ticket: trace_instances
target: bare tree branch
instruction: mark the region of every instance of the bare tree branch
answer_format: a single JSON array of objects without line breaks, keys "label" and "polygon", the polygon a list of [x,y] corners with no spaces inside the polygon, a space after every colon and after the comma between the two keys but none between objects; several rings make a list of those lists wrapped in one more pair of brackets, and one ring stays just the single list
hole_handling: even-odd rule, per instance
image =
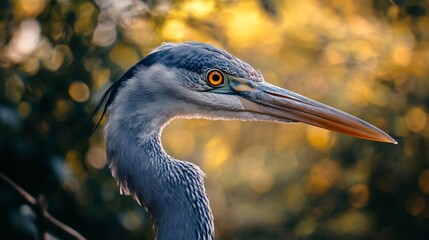
[{"label": "bare tree branch", "polygon": [[84,240],[85,238],[79,233],[70,227],[61,222],[55,218],[47,212],[46,207],[42,199],[37,200],[14,182],[2,173],[0,171],[0,179],[7,184],[9,188],[17,193],[21,196],[25,203],[29,205],[37,215],[39,219],[39,221],[43,228],[39,236],[44,235],[44,230],[48,231],[55,235],[64,239],[77,240]]}]

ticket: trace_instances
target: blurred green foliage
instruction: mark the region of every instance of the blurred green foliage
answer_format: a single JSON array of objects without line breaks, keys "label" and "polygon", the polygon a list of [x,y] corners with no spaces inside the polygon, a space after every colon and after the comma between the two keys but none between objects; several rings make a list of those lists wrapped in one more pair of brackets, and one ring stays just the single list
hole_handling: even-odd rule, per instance
[{"label": "blurred green foliage", "polygon": [[[90,239],[153,239],[152,223],[145,211],[130,198],[121,196],[105,162],[104,145],[101,128],[89,139],[86,123],[98,98],[109,85],[138,60],[164,41],[204,41],[226,49],[261,70],[268,81],[354,114],[380,127],[399,141],[398,146],[356,139],[301,124],[285,125],[266,123],[232,122],[214,122],[203,120],[176,120],[167,127],[163,135],[163,142],[167,151],[175,157],[197,163],[207,173],[206,186],[214,213],[217,239],[427,239],[429,235],[429,128],[428,120],[429,90],[429,2],[413,0],[377,1],[351,1],[329,0],[289,1],[263,0],[258,1],[202,0],[169,1],[59,0],[10,0],[0,2],[0,170],[35,196],[41,194],[48,200],[50,213]],[[37,234],[32,211],[21,202],[16,194],[0,184],[0,239],[33,239]]]}]

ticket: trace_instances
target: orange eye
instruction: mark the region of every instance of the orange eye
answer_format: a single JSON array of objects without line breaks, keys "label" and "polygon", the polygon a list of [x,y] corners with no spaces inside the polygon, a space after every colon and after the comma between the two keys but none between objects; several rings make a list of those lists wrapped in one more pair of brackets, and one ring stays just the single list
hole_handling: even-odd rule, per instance
[{"label": "orange eye", "polygon": [[212,86],[215,87],[219,86],[224,83],[224,76],[220,71],[216,70],[211,70],[207,75],[207,79],[208,83]]}]

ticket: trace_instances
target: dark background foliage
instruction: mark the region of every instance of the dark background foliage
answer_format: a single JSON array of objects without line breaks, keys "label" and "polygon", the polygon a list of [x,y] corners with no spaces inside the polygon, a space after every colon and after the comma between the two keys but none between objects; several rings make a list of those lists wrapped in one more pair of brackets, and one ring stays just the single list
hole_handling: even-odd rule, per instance
[{"label": "dark background foliage", "polygon": [[[145,211],[130,198],[121,196],[105,162],[104,145],[101,128],[88,138],[91,127],[87,123],[97,101],[105,89],[128,68],[162,42],[194,40],[207,42],[226,49],[258,68],[264,73],[266,80],[352,113],[380,127],[399,141],[398,145],[369,142],[302,125],[279,125],[267,123],[214,122],[202,120],[177,120],[168,126],[163,135],[163,142],[168,152],[178,158],[198,163],[207,174],[206,185],[216,219],[217,239],[427,239],[429,235],[429,160],[428,151],[429,129],[427,112],[429,104],[429,3],[425,1],[338,1],[334,0],[290,1],[262,0],[258,1],[200,0],[177,1],[49,0],[11,0],[0,2],[0,171],[7,175],[34,196],[43,196],[51,214],[89,239],[153,239],[152,223]],[[10,189],[0,183],[0,239],[35,239],[40,228],[34,220],[35,213]]]}]

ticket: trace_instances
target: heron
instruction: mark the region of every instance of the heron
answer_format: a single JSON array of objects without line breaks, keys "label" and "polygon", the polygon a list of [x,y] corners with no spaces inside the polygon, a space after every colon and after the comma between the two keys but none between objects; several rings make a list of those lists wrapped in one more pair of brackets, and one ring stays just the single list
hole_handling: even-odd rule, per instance
[{"label": "heron", "polygon": [[266,121],[282,123],[300,122],[365,139],[396,144],[394,139],[376,127],[356,117],[288,90],[270,84],[265,81],[261,72],[226,51],[208,44],[197,42],[185,42],[183,43],[164,43],[134,65],[109,87],[99,100],[94,112],[103,110],[96,128],[103,117],[107,116],[104,128],[107,162],[122,194],[130,195],[147,210],[153,220],[156,239],[161,240],[209,240],[214,239],[214,220],[204,185],[204,173],[196,164],[176,159],[166,153],[161,143],[161,131],[174,118],[200,118],[216,120],[245,120]]}]

